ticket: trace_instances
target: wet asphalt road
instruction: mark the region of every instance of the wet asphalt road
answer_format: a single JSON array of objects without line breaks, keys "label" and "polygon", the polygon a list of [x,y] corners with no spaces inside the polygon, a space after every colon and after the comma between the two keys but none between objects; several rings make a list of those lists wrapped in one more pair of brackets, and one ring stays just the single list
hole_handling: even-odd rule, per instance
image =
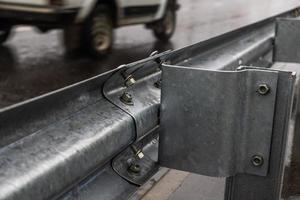
[{"label": "wet asphalt road", "polygon": [[164,51],[170,49],[175,49],[201,41],[261,19],[288,9],[292,7],[296,4],[300,4],[297,0],[267,0],[263,1],[259,0],[254,0],[247,2],[243,0],[180,0],[182,7],[178,14],[178,27],[176,33],[171,42],[164,44],[157,42],[149,30],[145,30],[143,26],[137,26],[120,28],[116,32],[116,41],[112,53],[106,58],[102,60],[94,60],[83,54],[68,56],[65,55],[63,47],[60,42],[61,31],[57,30],[51,31],[46,34],[41,34],[33,29],[25,27],[19,27],[15,29],[15,34],[4,46],[0,47],[0,108],[52,91],[88,78],[121,65],[147,57],[153,50]]}]

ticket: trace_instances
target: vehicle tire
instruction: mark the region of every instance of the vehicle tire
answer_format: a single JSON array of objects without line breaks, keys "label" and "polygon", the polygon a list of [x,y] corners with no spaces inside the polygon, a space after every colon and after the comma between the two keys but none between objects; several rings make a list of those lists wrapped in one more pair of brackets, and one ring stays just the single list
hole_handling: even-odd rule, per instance
[{"label": "vehicle tire", "polygon": [[162,41],[166,42],[170,40],[174,33],[176,28],[176,20],[177,22],[176,15],[176,11],[171,4],[168,7],[164,16],[160,21],[156,22],[153,29],[153,33],[156,38]]},{"label": "vehicle tire", "polygon": [[89,18],[86,23],[84,27],[83,34],[83,44],[84,46],[88,51],[91,55],[97,58],[102,58],[107,55],[110,51],[112,47],[114,38],[113,35],[113,22],[112,18],[111,13],[108,7],[103,5],[99,5],[101,6],[97,6],[93,13]]},{"label": "vehicle tire", "polygon": [[11,28],[7,28],[3,29],[0,29],[0,44],[2,44],[7,41],[9,37],[11,32]]}]

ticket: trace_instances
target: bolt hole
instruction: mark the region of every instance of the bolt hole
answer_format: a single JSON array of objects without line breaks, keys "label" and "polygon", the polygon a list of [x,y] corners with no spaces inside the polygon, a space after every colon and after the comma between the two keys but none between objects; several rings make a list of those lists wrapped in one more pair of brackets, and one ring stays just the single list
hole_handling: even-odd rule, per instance
[{"label": "bolt hole", "polygon": [[258,88],[258,93],[262,95],[266,95],[270,90],[271,89],[267,86],[269,85],[264,84],[260,84]]},{"label": "bolt hole", "polygon": [[263,94],[264,93],[267,91],[267,88],[263,86],[260,86],[260,90]]},{"label": "bolt hole", "polygon": [[252,157],[252,164],[256,167],[262,166],[264,161],[263,162],[263,158],[260,156],[256,155]]}]

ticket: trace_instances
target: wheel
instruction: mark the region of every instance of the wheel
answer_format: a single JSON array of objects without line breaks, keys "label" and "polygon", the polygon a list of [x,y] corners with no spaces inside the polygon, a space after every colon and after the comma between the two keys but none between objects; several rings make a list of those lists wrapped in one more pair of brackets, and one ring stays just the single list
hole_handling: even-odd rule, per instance
[{"label": "wheel", "polygon": [[87,21],[84,27],[83,34],[83,40],[84,46],[92,56],[99,58],[102,58],[107,55],[110,51],[112,47],[113,43],[113,22],[109,8],[103,5],[99,5],[101,6],[97,6],[93,13]]},{"label": "wheel", "polygon": [[163,18],[159,21],[155,23],[153,30],[154,36],[158,39],[165,42],[169,41],[170,39],[173,35],[175,31],[176,27],[176,12],[174,8],[173,10],[173,6],[169,5]]},{"label": "wheel", "polygon": [[4,29],[0,29],[0,44],[4,44],[2,43],[6,42],[9,37],[11,32],[11,28],[6,28]]}]

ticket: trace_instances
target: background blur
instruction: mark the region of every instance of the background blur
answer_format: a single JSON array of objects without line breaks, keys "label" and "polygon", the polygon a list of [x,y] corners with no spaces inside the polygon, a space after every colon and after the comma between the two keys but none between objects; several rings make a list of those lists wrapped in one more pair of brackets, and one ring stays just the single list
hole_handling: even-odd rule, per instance
[{"label": "background blur", "polygon": [[0,47],[0,108],[40,95],[88,78],[121,65],[135,61],[149,56],[153,51],[157,50],[161,52],[170,49],[177,49],[198,42],[251,23],[263,18],[279,13],[297,4],[299,0],[253,0],[249,1],[241,0],[180,0],[181,8],[178,13],[178,20],[176,32],[170,43],[165,44],[159,43],[152,35],[150,31],[145,29],[143,25],[134,26],[121,28],[116,31],[116,41],[112,53],[106,58],[102,60],[94,60],[83,53],[79,53],[74,55],[65,55],[63,46],[61,44],[61,31],[51,31],[46,34],[41,34],[33,28],[27,27],[16,27],[14,35],[4,46]]}]

